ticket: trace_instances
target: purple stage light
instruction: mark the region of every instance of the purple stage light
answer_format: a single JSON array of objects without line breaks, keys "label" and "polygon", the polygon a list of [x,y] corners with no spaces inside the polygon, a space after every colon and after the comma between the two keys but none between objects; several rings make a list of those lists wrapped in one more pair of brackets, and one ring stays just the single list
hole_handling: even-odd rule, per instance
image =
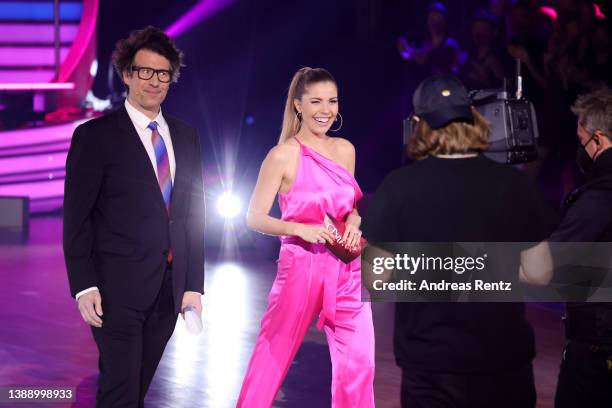
[{"label": "purple stage light", "polygon": [[[36,67],[55,64],[55,49],[51,46],[21,46],[17,47],[9,46],[4,46],[0,48],[0,66],[11,66],[18,65],[22,67],[28,66],[32,67]],[[64,61],[69,51],[69,47],[60,47],[60,60]]]},{"label": "purple stage light", "polygon": [[82,121],[78,121],[64,124],[0,132],[0,196],[26,196],[31,198],[30,212],[40,212],[53,211],[61,208],[63,195],[63,187],[67,154],[73,131]]},{"label": "purple stage light", "polygon": [[71,90],[75,88],[75,84],[71,82],[67,82],[65,83],[0,83],[0,91],[9,91],[48,90]]},{"label": "purple stage light", "polygon": [[29,172],[25,173],[6,176],[0,176],[0,185],[10,184],[14,184],[30,182],[35,182],[39,183],[48,181],[49,180],[59,179],[62,180],[65,178],[65,168],[57,168],[49,171],[33,172]]},{"label": "purple stage light", "polygon": [[18,184],[6,185],[0,186],[0,195],[5,196],[18,197],[29,196],[32,200],[41,199],[52,197],[63,197],[64,189],[64,182],[63,177],[59,179],[51,179],[45,182],[20,183]]},{"label": "purple stage light", "polygon": [[[73,131],[81,122],[75,122],[58,125],[5,131],[0,133],[0,153],[10,149],[14,149],[29,146],[53,143],[70,142]],[[0,169],[5,168],[0,165]]]},{"label": "purple stage light", "polygon": [[[63,62],[60,69],[59,78],[54,79],[58,82],[68,82],[74,80],[75,76],[83,79],[85,75],[83,69],[77,69],[85,64],[88,73],[92,61],[96,58],[96,41],[95,37],[97,24],[99,4],[99,0],[85,0],[83,3],[83,10],[79,30],[74,40],[69,53]],[[87,78],[80,87],[91,88],[91,78]]]},{"label": "purple stage light", "polygon": [[165,31],[168,36],[175,38],[182,34],[197,24],[205,20],[224,8],[235,2],[235,0],[200,0],[195,6],[182,16],[175,22],[168,27]]},{"label": "purple stage light", "polygon": [[55,72],[54,69],[40,69],[37,67],[32,67],[32,69],[8,70],[0,70],[0,83],[44,83],[52,81],[55,76]]},{"label": "purple stage light", "polygon": [[[41,143],[40,145],[24,146],[17,147],[0,151],[0,161],[3,157],[10,156],[20,156],[40,154],[44,154],[51,150],[56,151],[64,150],[68,151],[70,144],[70,140],[65,141],[61,141],[48,143]],[[0,168],[0,175],[2,171]]]},{"label": "purple stage light", "polygon": [[[39,153],[31,155],[26,155],[19,157],[10,157],[8,158],[0,157],[0,177],[7,177],[13,174],[51,170],[61,167],[65,167],[67,156],[67,148],[65,152],[43,153]],[[0,195],[9,195],[2,189],[6,186],[0,186]],[[26,191],[21,195],[28,196],[30,192]]]},{"label": "purple stage light", "polygon": [[[53,43],[55,36],[55,28],[52,23],[46,24],[9,23],[11,24],[2,24],[2,29],[0,32],[0,42],[13,44],[32,43]],[[73,41],[78,33],[79,24],[64,24],[60,25],[60,40],[64,43]]]}]

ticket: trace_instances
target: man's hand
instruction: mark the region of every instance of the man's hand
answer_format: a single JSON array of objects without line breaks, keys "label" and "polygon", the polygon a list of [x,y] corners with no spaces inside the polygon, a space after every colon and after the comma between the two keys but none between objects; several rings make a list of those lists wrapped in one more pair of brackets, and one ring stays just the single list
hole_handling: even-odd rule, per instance
[{"label": "man's hand", "polygon": [[101,303],[102,303],[100,292],[97,290],[95,290],[84,294],[79,297],[78,302],[78,308],[81,315],[84,321],[90,325],[94,327],[102,327],[102,319],[100,318],[103,314],[102,307]]},{"label": "man's hand", "polygon": [[201,300],[202,294],[198,292],[188,291],[184,293],[181,308],[181,313],[184,319],[184,311],[185,307],[190,306],[194,307],[201,317],[202,311],[202,305]]}]

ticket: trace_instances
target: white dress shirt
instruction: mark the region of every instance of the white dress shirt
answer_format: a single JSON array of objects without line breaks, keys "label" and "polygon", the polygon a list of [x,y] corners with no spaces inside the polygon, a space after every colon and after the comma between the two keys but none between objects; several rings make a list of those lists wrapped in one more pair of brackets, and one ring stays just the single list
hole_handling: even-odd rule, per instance
[{"label": "white dress shirt", "polygon": [[151,120],[143,113],[134,108],[126,98],[125,103],[125,107],[130,118],[149,156],[153,168],[157,177],[157,165],[156,158],[151,136],[152,130],[147,127],[153,121],[157,122],[158,126],[158,131],[165,144],[169,160],[172,182],[174,183],[176,164],[172,142],[169,128],[162,114],[161,109],[155,119]]},{"label": "white dress shirt", "polygon": [[[147,127],[153,121],[157,122],[157,128],[159,133],[165,144],[169,160],[170,170],[172,181],[174,183],[176,164],[171,137],[168,125],[162,114],[161,109],[155,119],[151,120],[143,113],[139,111],[129,103],[127,99],[124,104],[128,114],[147,152],[156,176],[158,178],[157,169],[157,165],[155,153],[151,136],[153,131]],[[76,294],[75,298],[78,300],[81,295],[99,289],[96,287],[90,287]]]}]

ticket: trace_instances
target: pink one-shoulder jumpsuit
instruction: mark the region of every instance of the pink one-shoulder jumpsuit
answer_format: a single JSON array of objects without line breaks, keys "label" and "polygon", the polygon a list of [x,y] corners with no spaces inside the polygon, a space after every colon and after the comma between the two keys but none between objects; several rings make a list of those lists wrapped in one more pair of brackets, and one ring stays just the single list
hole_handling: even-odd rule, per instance
[{"label": "pink one-shoulder jumpsuit", "polygon": [[[282,237],[277,274],[268,299],[268,305],[263,317],[260,330],[237,403],[237,407],[256,408],[271,406],[293,359],[314,317],[319,316],[317,328],[325,331],[330,351],[332,366],[332,408],[374,408],[373,382],[374,376],[374,334],[370,304],[361,300],[360,258],[345,264],[328,251],[323,244],[310,244],[296,237]],[[326,212],[337,219],[343,219],[351,212],[362,193],[354,177],[342,166],[300,143],[300,158],[295,180],[289,192],[285,194],[279,193],[279,203],[283,220],[321,226]]]}]

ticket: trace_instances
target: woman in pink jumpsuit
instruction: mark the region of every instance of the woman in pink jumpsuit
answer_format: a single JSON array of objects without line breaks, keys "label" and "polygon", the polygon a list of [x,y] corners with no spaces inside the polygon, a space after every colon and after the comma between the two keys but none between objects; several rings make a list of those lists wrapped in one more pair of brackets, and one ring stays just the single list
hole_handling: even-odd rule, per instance
[{"label": "woman in pink jumpsuit", "polygon": [[[270,407],[313,319],[318,316],[317,328],[325,330],[332,363],[332,408],[374,408],[373,382],[374,374],[374,335],[370,304],[361,302],[360,258],[346,265],[325,248],[325,242],[333,239],[322,223],[326,213],[337,219],[346,220],[345,238],[349,245],[358,242],[360,220],[355,207],[362,193],[354,177],[354,148],[347,140],[325,135],[332,125],[339,122],[336,81],[323,69],[302,68],[294,77],[289,91],[280,143],[266,157],[252,198],[247,221],[251,228],[281,238],[277,275],[272,287],[256,343],[236,406],[248,408]],[[282,216],[280,220],[267,215],[277,193]]]}]

